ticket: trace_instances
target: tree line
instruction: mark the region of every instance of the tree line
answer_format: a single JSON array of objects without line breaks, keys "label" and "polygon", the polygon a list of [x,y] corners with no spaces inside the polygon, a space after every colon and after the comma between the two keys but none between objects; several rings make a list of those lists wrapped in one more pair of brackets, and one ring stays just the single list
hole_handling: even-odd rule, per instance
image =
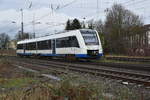
[{"label": "tree line", "polygon": [[[140,17],[124,7],[120,4],[114,4],[111,8],[106,10],[106,19],[103,23],[101,20],[97,21],[91,20],[88,22],[88,27],[85,27],[86,28],[92,29],[96,29],[98,32],[100,36],[103,46],[104,53],[109,54],[116,54],[133,55],[137,53],[139,54],[137,55],[147,55],[145,50],[147,50],[148,46],[148,33],[147,35],[148,28],[144,27],[144,24],[141,18]],[[79,29],[79,28],[76,28],[79,24],[73,25],[72,24],[76,24],[74,22],[70,25],[70,20],[68,20],[66,24],[66,30]],[[81,25],[79,26],[84,26],[82,25],[80,24]],[[80,28],[84,28],[83,27],[80,27]],[[71,26],[71,28],[67,28],[70,27]]]},{"label": "tree line", "polygon": [[112,8],[108,10],[105,23],[104,24],[104,28],[102,32],[103,32],[105,40],[105,48],[104,48],[106,52],[118,54],[128,54],[132,52],[135,53],[136,51],[137,50],[142,48],[148,45],[147,36],[144,34],[146,34],[146,30],[144,29],[144,25],[141,18],[137,15],[127,9],[126,9],[121,5],[114,4]]},{"label": "tree line", "polygon": [[16,35],[15,38],[16,39],[11,40],[10,36],[6,33],[0,33],[0,49],[10,49],[11,41],[15,42],[15,46],[18,40],[19,41],[25,39],[34,38],[32,37],[34,36],[29,33],[25,33],[24,31],[23,36],[20,30]]}]

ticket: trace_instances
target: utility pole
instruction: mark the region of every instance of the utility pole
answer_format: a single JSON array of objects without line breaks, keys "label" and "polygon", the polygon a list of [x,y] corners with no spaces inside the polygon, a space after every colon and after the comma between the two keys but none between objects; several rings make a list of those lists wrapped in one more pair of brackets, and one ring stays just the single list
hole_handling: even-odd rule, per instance
[{"label": "utility pole", "polygon": [[86,28],[85,21],[86,18],[84,16],[83,21],[83,26],[81,27]]},{"label": "utility pole", "polygon": [[23,19],[23,9],[20,9],[21,13],[21,39],[23,39],[24,32],[24,28]]},{"label": "utility pole", "polygon": [[36,22],[35,19],[35,12],[33,15],[33,19],[32,23],[33,27],[33,37],[31,38],[36,38],[36,31],[35,33],[36,30],[36,26],[35,28],[36,24],[41,24],[41,22]]},{"label": "utility pole", "polygon": [[35,12],[33,15],[33,38],[35,38]]},{"label": "utility pole", "polygon": [[97,19],[98,21],[99,9],[99,0],[97,0]]}]

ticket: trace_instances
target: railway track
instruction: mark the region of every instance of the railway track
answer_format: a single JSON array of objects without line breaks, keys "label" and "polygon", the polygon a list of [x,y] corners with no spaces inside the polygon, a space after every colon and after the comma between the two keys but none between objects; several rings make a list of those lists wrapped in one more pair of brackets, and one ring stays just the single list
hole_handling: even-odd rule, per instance
[{"label": "railway track", "polygon": [[138,62],[150,62],[150,58],[138,57],[122,57],[112,56],[108,56],[110,57],[106,57],[106,59],[111,60],[125,61]]},{"label": "railway track", "polygon": [[18,65],[19,65],[30,68],[35,70],[42,71],[49,71],[47,70],[54,72],[62,73],[67,74],[68,71],[78,72],[82,73],[86,73],[94,75],[103,77],[108,78],[119,80],[125,81],[131,83],[141,84],[141,85],[150,87],[150,75],[148,74],[143,73],[139,73],[135,71],[123,70],[105,67],[103,66],[98,66],[100,67],[93,65],[77,64],[65,62],[48,61],[43,60],[29,59],[24,58],[22,59],[12,59],[11,61]]},{"label": "railway track", "polygon": [[[130,64],[132,63],[128,64],[129,63],[121,63],[107,62],[92,61],[89,62],[83,61],[73,61],[74,65],[75,63],[78,64],[85,64],[83,65],[88,64],[86,65],[104,66],[110,68],[116,68],[128,70],[142,71],[146,72],[150,72],[150,64],[144,63],[146,64],[141,64],[137,63],[133,64],[135,63]],[[34,59],[35,60],[41,61],[43,62],[44,60],[46,64],[47,63],[51,61],[55,62],[59,62],[66,63],[66,62],[70,63],[70,61],[67,61],[63,59],[48,59],[42,58],[43,59],[41,60],[41,57],[40,59]],[[12,57],[7,57],[13,59],[14,59],[18,58],[19,59],[18,57],[14,56]],[[26,58],[22,58],[20,59],[25,59]],[[33,60],[33,58],[31,58],[32,60]]]}]

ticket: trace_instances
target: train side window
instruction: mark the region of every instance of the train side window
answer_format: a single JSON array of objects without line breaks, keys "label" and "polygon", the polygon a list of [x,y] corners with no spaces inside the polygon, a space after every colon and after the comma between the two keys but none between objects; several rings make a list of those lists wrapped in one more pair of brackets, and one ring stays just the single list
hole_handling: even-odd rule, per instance
[{"label": "train side window", "polygon": [[72,47],[79,47],[79,44],[77,38],[74,36],[70,37],[71,39],[70,43],[72,44],[70,44],[71,46]]},{"label": "train side window", "polygon": [[67,37],[63,38],[56,39],[56,47],[59,48],[69,47],[70,45],[69,44],[69,40],[68,42],[69,38]]},{"label": "train side window", "polygon": [[28,50],[28,42],[26,45],[26,50]]},{"label": "train side window", "polygon": [[30,43],[30,50],[36,50],[36,42],[32,42],[34,43]]},{"label": "train side window", "polygon": [[61,43],[64,44],[61,46],[66,47],[70,47],[69,37],[65,37]]},{"label": "train side window", "polygon": [[50,50],[52,48],[51,44],[51,40],[48,40],[48,45]]},{"label": "train side window", "polygon": [[41,41],[37,42],[38,46],[39,51],[40,50],[44,50],[49,49],[48,41],[47,40],[45,41]]},{"label": "train side window", "polygon": [[18,44],[17,47],[17,49],[23,49],[23,44]]},{"label": "train side window", "polygon": [[40,50],[41,50],[41,42],[37,42],[37,49]]},{"label": "train side window", "polygon": [[41,50],[41,42],[37,42],[38,48],[38,50]]},{"label": "train side window", "polygon": [[27,50],[30,50],[30,44],[29,43],[25,44],[27,45]]},{"label": "train side window", "polygon": [[34,43],[27,43],[25,47],[27,51],[28,50],[36,50],[36,42],[32,42]]},{"label": "train side window", "polygon": [[28,42],[26,45],[26,49],[29,50],[30,50],[30,47]]},{"label": "train side window", "polygon": [[47,39],[46,41],[42,41],[42,48],[43,50],[48,49],[49,49],[48,43]]},{"label": "train side window", "polygon": [[79,45],[76,37],[74,36],[70,36],[72,37],[68,37],[60,38],[56,40],[56,44],[57,48],[61,48],[70,47],[79,47]]},{"label": "train side window", "polygon": [[59,48],[63,47],[61,41],[63,40],[59,39],[56,39],[56,47]]},{"label": "train side window", "polygon": [[26,49],[26,44],[23,44],[23,49]]}]

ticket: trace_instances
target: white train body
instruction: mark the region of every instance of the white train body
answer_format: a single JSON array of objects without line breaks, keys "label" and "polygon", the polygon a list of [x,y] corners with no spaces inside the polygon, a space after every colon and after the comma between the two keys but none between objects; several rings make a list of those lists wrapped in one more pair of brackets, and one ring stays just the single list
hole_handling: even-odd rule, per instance
[{"label": "white train body", "polygon": [[69,56],[73,56],[77,58],[100,58],[103,54],[103,52],[100,39],[98,34],[95,30],[85,29],[80,29],[82,30],[67,31],[69,32],[59,33],[58,35],[58,33],[48,36],[32,39],[31,39],[20,41],[17,44],[17,54],[23,56],[30,56],[34,55],[43,56],[62,56],[64,57]]}]

